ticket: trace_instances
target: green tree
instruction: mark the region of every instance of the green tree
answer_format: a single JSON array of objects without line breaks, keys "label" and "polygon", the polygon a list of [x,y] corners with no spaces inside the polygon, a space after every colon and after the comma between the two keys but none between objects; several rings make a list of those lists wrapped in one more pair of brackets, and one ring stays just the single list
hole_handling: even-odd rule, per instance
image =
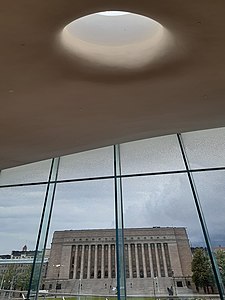
[{"label": "green tree", "polygon": [[221,277],[224,285],[225,283],[225,252],[222,250],[217,250],[215,254],[216,254],[217,263],[220,271]]},{"label": "green tree", "polygon": [[13,287],[15,280],[16,273],[16,269],[15,265],[10,265],[7,269],[7,270],[4,277],[3,288],[5,289],[9,289],[13,288]]},{"label": "green tree", "polygon": [[31,266],[30,266],[23,270],[25,271],[21,273],[18,273],[16,277],[15,288],[17,290],[25,291],[28,290],[29,284],[31,273]]},{"label": "green tree", "polygon": [[3,288],[6,289],[23,290],[27,290],[29,286],[29,282],[31,273],[31,266],[26,266],[28,267],[24,268],[24,272],[21,272],[21,268],[20,270],[16,265],[13,265],[9,266],[5,274],[4,279]]},{"label": "green tree", "polygon": [[209,294],[209,286],[213,290],[214,283],[212,271],[209,259],[207,254],[205,250],[200,248],[199,248],[194,251],[194,253],[192,263],[192,273],[193,271],[192,279],[195,285],[197,290],[199,290],[199,288],[203,288],[204,292],[208,292]]}]

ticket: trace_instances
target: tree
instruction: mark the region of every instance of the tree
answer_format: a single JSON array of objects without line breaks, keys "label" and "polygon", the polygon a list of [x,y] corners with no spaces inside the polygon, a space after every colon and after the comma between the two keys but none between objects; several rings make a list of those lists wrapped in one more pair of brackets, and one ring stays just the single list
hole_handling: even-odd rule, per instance
[{"label": "tree", "polygon": [[194,251],[194,253],[192,263],[192,273],[193,271],[192,279],[195,284],[197,290],[199,290],[199,288],[203,288],[205,293],[207,291],[209,294],[209,288],[210,286],[212,290],[214,285],[213,275],[210,262],[207,254],[205,250],[200,248],[199,248]]},{"label": "tree", "polygon": [[15,265],[10,265],[7,269],[7,270],[4,277],[3,285],[3,289],[7,289],[8,290],[12,288],[13,288],[13,286],[16,274],[16,270]]},{"label": "tree", "polygon": [[29,286],[30,279],[31,273],[31,266],[27,267],[24,271],[26,272],[20,273],[18,274],[16,282],[16,289],[18,290],[22,290],[24,291],[28,290]]},{"label": "tree", "polygon": [[4,277],[3,288],[3,289],[26,290],[27,290],[29,286],[29,282],[31,273],[31,266],[27,266],[27,267],[23,269],[23,273],[16,265],[10,265],[7,270]]},{"label": "tree", "polygon": [[221,277],[224,285],[225,283],[225,253],[224,251],[219,249],[220,250],[217,250],[215,254],[216,254],[217,263],[220,271]]}]

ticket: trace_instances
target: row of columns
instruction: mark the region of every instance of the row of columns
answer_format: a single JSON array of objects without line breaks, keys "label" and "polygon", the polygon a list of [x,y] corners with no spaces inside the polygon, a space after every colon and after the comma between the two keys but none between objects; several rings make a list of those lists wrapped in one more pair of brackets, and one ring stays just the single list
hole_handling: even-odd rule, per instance
[{"label": "row of columns", "polygon": [[[74,279],[107,278],[115,278],[116,270],[116,244],[97,244],[99,245],[94,245],[95,249],[94,254],[94,274],[91,274],[91,263],[93,264],[91,259],[91,255],[92,245],[80,245],[76,246],[74,256],[74,264],[71,265],[70,269],[70,273]],[[131,244],[125,244],[127,256],[125,258],[126,264],[126,268],[130,271],[126,273],[128,278],[134,278],[161,277],[167,277],[171,274],[168,274],[168,252],[166,259],[165,250],[162,243],[161,246],[161,260],[159,256],[158,244],[147,244],[147,251],[144,247],[144,243],[135,243]],[[98,266],[98,255],[100,250],[99,246],[101,246],[101,257],[99,257],[101,260],[101,265],[99,270]],[[131,245],[134,246],[135,263],[132,264],[132,254]],[[78,266],[78,247],[82,247],[81,250],[81,256],[80,261]],[[87,261],[86,263],[84,257],[85,255],[85,247],[89,246],[88,247]],[[107,246],[107,257],[105,260],[105,248]],[[141,249],[138,256],[138,245],[141,245]],[[87,274],[84,274],[84,263],[86,268],[85,273],[87,272]],[[153,249],[151,249],[151,245],[154,245]],[[113,254],[111,253],[113,248]],[[141,258],[140,256],[140,252],[141,250]],[[153,254],[155,257],[153,260]],[[163,272],[160,272],[162,268]],[[146,258],[148,262],[147,265]]]},{"label": "row of columns", "polygon": [[[157,244],[153,244],[155,245],[154,249],[156,258],[156,263],[155,267],[154,264],[151,251],[150,244],[148,244],[148,254],[147,252],[149,264],[151,275],[147,275],[147,265],[145,256],[144,251],[144,244],[141,244],[141,251],[143,267],[143,278],[151,277],[168,277],[168,273],[166,259],[164,247],[161,244],[163,263],[164,272],[164,276],[161,273],[160,266],[159,257],[157,249]],[[140,263],[138,257],[138,244],[134,244],[135,250],[136,270],[136,278],[140,278]],[[133,278],[132,258],[131,253],[131,246],[132,245],[128,244],[128,251],[129,271],[129,278]],[[154,270],[156,270],[156,272],[154,275]]]}]

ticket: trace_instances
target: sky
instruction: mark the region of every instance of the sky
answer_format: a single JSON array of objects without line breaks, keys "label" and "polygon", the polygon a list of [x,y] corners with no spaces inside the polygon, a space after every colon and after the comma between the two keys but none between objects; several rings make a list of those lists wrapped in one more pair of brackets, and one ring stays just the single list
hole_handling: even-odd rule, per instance
[{"label": "sky", "polygon": [[[191,246],[204,246],[204,241],[187,176],[186,174],[167,175],[123,178],[124,227],[178,226],[186,227]],[[114,183],[113,179],[79,182],[57,184],[55,200],[48,242],[48,247],[50,247],[52,235],[55,230],[86,229],[97,228],[115,228],[114,213]],[[34,249],[46,187],[45,185],[4,188],[0,188],[0,254],[9,254],[13,250],[20,250],[26,244],[30,250]],[[184,168],[175,135],[166,137],[125,144],[121,146],[122,170],[124,174],[170,170],[178,170]],[[211,172],[194,173],[194,178],[213,246],[225,245],[225,233],[224,229],[225,221],[225,171],[209,171]],[[112,146],[101,149],[65,157],[61,161],[59,179],[112,175],[113,172]],[[191,135],[183,135],[192,168],[198,168],[225,165],[225,159],[221,153],[224,148],[223,129],[207,133]],[[0,173],[0,185],[34,181],[34,182],[47,180],[50,161],[46,161],[10,169]]]}]

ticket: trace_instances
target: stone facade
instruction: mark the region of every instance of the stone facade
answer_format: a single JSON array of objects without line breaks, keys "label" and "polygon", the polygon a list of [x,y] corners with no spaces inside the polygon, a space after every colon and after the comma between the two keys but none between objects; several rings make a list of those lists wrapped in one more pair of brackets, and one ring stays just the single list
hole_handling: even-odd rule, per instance
[{"label": "stone facade", "polygon": [[[124,248],[126,272],[126,279],[127,293],[131,295],[142,295],[167,294],[167,288],[172,286],[175,294],[183,293],[186,294],[192,292],[191,287],[191,266],[192,256],[187,235],[185,228],[157,227],[152,228],[146,228],[124,229]],[[114,229],[98,229],[94,230],[80,230],[58,231],[54,233],[46,280],[45,281],[45,288],[54,292],[70,293],[75,294],[85,294],[108,295],[113,294],[116,286],[116,238]]]}]

